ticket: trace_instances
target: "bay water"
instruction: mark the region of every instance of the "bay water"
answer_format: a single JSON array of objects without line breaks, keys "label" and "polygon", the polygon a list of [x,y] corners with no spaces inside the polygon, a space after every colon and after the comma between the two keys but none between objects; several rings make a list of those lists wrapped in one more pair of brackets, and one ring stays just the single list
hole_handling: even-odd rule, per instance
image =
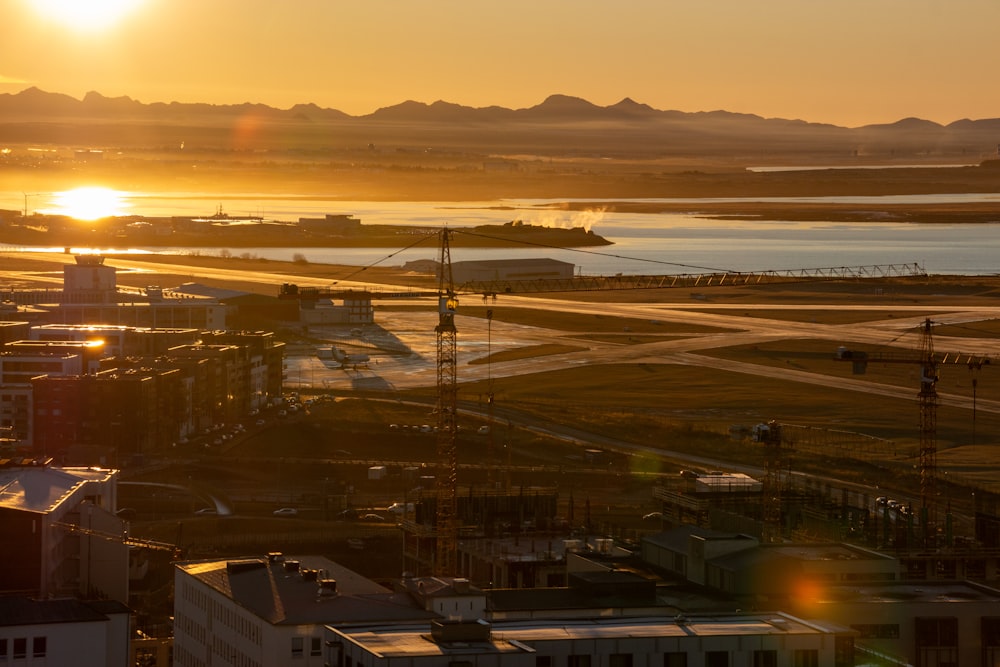
[{"label": "bay water", "polygon": [[[685,213],[625,213],[602,210],[600,202],[580,200],[504,200],[480,202],[394,202],[342,201],[332,198],[246,193],[226,194],[185,193],[170,195],[126,193],[129,214],[149,216],[207,216],[221,209],[235,219],[243,216],[288,221],[331,214],[352,214],[368,225],[382,224],[460,228],[520,220],[526,223],[560,227],[584,227],[612,241],[614,245],[579,249],[558,249],[542,247],[472,249],[453,246],[452,261],[547,257],[573,263],[579,275],[648,274],[678,274],[722,271],[745,272],[918,263],[930,274],[991,275],[1000,272],[1000,222],[973,224],[926,224],[879,222],[740,220],[712,219]],[[311,262],[371,266],[400,266],[409,261],[437,258],[437,241],[432,236],[410,248],[200,248],[199,254],[248,255],[283,261],[302,256]],[[895,203],[1000,202],[1000,194],[922,195],[918,196],[720,199],[634,199],[621,201],[645,203],[690,203],[693,211],[705,202],[819,202],[868,204]],[[0,192],[0,207],[17,210],[30,201],[24,192]],[[566,201],[593,205],[582,211],[559,210],[553,205]],[[189,248],[154,248],[137,250],[186,254],[193,251]],[[43,198],[32,203],[31,210],[45,211]]]}]

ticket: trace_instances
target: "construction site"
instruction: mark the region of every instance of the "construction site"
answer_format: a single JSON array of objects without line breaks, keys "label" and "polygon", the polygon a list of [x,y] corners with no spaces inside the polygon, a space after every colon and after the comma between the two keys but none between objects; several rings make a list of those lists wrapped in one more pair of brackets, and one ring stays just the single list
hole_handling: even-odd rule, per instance
[{"label": "construction site", "polygon": [[[820,273],[659,277],[456,283],[451,273],[449,231],[441,231],[437,270],[421,288],[358,289],[281,285],[282,312],[318,310],[323,299],[341,298],[352,316],[342,322],[300,320],[285,336],[281,397],[240,421],[178,442],[121,471],[116,502],[128,532],[59,520],[52,529],[89,542],[118,542],[131,547],[132,601],[150,633],[169,616],[169,562],[277,550],[320,553],[381,582],[424,577],[465,580],[482,589],[555,589],[572,585],[568,564],[584,556],[666,582],[681,576],[697,582],[690,565],[702,558],[714,568],[733,568],[712,585],[729,595],[763,595],[725,583],[761,566],[728,562],[734,548],[773,555],[786,545],[846,567],[837,577],[874,577],[900,583],[970,581],[988,585],[1000,580],[1000,520],[994,479],[1000,463],[990,458],[1000,402],[989,376],[996,334],[990,281],[936,285],[916,265],[871,267]],[[683,541],[718,540],[730,546],[711,557]]]},{"label": "construction site", "polygon": [[[684,524],[751,534],[765,543],[842,540],[898,554],[912,578],[933,578],[943,572],[990,580],[997,574],[996,498],[991,490],[954,474],[942,476],[937,465],[938,368],[951,366],[977,374],[991,362],[989,353],[935,352],[932,318],[926,316],[918,326],[916,349],[870,352],[841,345],[828,351],[825,358],[848,369],[851,375],[863,375],[869,365],[895,364],[913,370],[914,428],[901,439],[820,425],[805,425],[772,420],[751,424],[728,424],[726,438],[741,451],[735,459],[694,463],[682,453],[663,446],[653,474],[634,462],[649,455],[648,448],[604,437],[576,444],[581,453],[569,456],[548,472],[579,468],[595,474],[600,486],[617,486],[601,476],[641,478],[649,498],[628,516],[596,523],[583,498],[569,499],[564,488],[541,486],[520,468],[520,484],[511,489],[503,458],[510,406],[498,405],[496,383],[505,377],[493,362],[495,350],[486,349],[486,362],[475,368],[464,365],[459,386],[457,312],[460,297],[483,302],[479,325],[485,323],[489,349],[496,300],[526,294],[557,294],[563,299],[576,292],[686,289],[807,282],[914,283],[926,278],[918,265],[895,265],[747,275],[628,276],[455,282],[451,269],[449,231],[442,232],[437,273],[433,422],[423,427],[437,442],[433,460],[420,462],[422,483],[408,499],[414,509],[400,520],[404,572],[468,577],[478,585],[518,582],[528,586],[544,586],[552,574],[543,564],[593,538],[634,540],[643,533]],[[471,413],[480,425],[476,456],[484,470],[459,459],[461,423]],[[894,491],[888,480],[881,485],[869,479],[880,474],[894,477],[893,462],[906,459],[909,478]],[[840,479],[822,476],[815,460],[838,459],[846,472]],[[355,367],[343,375],[362,388],[368,368]],[[523,570],[515,576],[498,565],[503,552]],[[523,573],[527,560],[538,560],[539,574]],[[638,333],[626,324],[622,330],[632,342]],[[322,298],[323,291],[304,291],[306,299]],[[322,380],[324,388],[336,387],[335,381]],[[476,393],[478,402],[458,398]],[[481,327],[470,335],[482,341]],[[534,557],[511,556],[526,550]],[[521,420],[530,421],[521,405]],[[980,409],[990,401],[980,396]]]}]

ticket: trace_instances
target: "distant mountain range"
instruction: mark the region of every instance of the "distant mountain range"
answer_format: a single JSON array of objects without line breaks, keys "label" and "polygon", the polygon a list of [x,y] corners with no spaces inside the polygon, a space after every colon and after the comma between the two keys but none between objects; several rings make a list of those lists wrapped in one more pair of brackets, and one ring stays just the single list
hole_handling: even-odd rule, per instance
[{"label": "distant mountain range", "polygon": [[29,88],[15,94],[0,94],[0,142],[56,142],[97,147],[126,146],[188,140],[215,147],[237,132],[254,135],[250,147],[299,149],[364,144],[442,146],[468,151],[503,152],[521,151],[534,154],[577,153],[648,155],[752,155],[757,158],[811,153],[862,156],[866,155],[967,157],[971,161],[996,156],[1000,137],[1000,119],[962,120],[945,125],[915,118],[854,128],[720,111],[690,113],[655,109],[627,98],[613,105],[601,107],[576,97],[553,95],[534,107],[513,110],[496,106],[475,108],[440,101],[429,104],[409,100],[359,117],[309,103],[282,110],[260,104],[215,105],[199,103],[142,103],[127,97],[109,98],[93,91],[80,100],[67,95]]}]

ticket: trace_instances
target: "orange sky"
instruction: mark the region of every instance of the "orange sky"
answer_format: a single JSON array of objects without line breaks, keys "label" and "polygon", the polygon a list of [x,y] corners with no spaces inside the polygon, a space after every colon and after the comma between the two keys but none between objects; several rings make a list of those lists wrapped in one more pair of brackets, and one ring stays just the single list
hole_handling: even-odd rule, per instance
[{"label": "orange sky", "polygon": [[[853,126],[893,121],[912,116],[945,123],[965,118],[1000,118],[1000,89],[992,75],[1000,26],[1000,2],[993,0],[452,0],[30,0],[3,0],[0,10],[0,92],[16,92],[31,86],[80,98],[89,90],[151,102],[263,103],[282,108],[306,101],[359,116],[407,100],[521,108],[536,105],[553,92],[578,96],[601,106],[628,97],[659,109],[690,111],[724,110]],[[91,7],[86,16],[73,16],[73,5]],[[106,16],[93,7],[108,7]]]}]

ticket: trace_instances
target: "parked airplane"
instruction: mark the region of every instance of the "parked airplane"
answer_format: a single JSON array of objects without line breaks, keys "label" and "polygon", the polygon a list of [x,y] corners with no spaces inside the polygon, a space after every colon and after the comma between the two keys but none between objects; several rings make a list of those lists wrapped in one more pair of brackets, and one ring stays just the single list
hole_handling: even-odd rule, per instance
[{"label": "parked airplane", "polygon": [[362,353],[354,353],[348,354],[342,349],[332,346],[317,348],[317,355],[327,366],[336,367],[334,364],[341,366],[367,364],[370,360],[370,355]]}]

